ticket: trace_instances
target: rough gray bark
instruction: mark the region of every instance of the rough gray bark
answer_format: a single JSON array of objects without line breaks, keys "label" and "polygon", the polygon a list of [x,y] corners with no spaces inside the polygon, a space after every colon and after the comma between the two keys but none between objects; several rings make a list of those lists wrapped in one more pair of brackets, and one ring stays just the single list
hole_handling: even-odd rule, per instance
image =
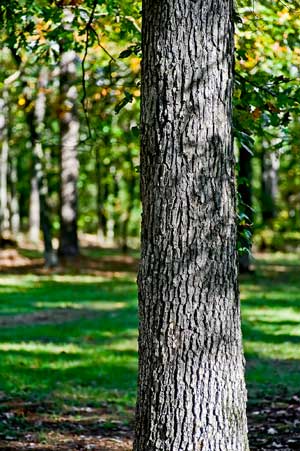
[{"label": "rough gray bark", "polygon": [[50,267],[56,265],[56,256],[52,244],[52,236],[50,212],[48,201],[48,185],[45,170],[45,157],[42,145],[42,136],[45,126],[46,100],[46,95],[45,91],[48,83],[48,72],[47,68],[42,68],[39,75],[38,84],[38,91],[35,103],[35,107],[33,112],[33,116],[31,120],[31,133],[33,144],[33,169],[34,179],[37,183],[38,195],[39,215],[40,225],[43,235],[45,264]]},{"label": "rough gray bark", "polygon": [[261,155],[261,178],[262,176],[261,185],[261,201],[262,217],[264,224],[269,222],[276,217],[277,213],[276,202],[277,204],[278,190],[278,178],[279,160],[277,152],[270,150],[266,149],[266,144],[264,144]]},{"label": "rough gray bark", "polygon": [[8,116],[8,93],[6,89],[3,89],[2,96],[0,99],[0,144],[1,148],[0,163],[0,234],[9,228],[9,216],[8,205],[7,186],[8,164],[8,154],[9,150],[8,135],[8,126],[7,122]]},{"label": "rough gray bark", "polygon": [[234,159],[232,143],[231,106],[233,62],[233,28],[231,0],[206,1],[174,0],[157,1],[143,0],[143,43],[141,135],[141,193],[143,206],[141,263],[138,277],[139,291],[139,381],[134,451],[248,451],[246,416],[246,398],[237,276],[236,235],[236,197],[234,175]]},{"label": "rough gray bark", "polygon": [[77,230],[77,184],[79,169],[77,150],[79,135],[79,121],[76,109],[77,91],[75,84],[76,76],[76,55],[74,51],[69,51],[61,53],[60,74],[61,108],[60,114],[61,136],[61,159],[60,163],[61,167],[60,178],[60,222],[59,255],[63,257],[72,257],[78,255],[79,252]]}]

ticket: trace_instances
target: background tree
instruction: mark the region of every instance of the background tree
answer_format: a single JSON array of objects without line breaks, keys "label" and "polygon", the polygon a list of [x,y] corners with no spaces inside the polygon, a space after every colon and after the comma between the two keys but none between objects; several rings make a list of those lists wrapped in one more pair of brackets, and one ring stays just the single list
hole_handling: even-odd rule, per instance
[{"label": "background tree", "polygon": [[76,84],[76,54],[74,50],[64,50],[68,37],[73,34],[71,24],[73,22],[74,16],[70,9],[64,8],[62,20],[65,34],[60,43],[60,108],[59,112],[60,126],[60,213],[60,220],[59,255],[63,257],[70,257],[78,255],[79,251],[77,230],[78,204],[77,188],[79,169],[78,152],[79,130],[79,121],[76,104],[78,96]]},{"label": "background tree", "polygon": [[33,138],[33,169],[38,188],[38,201],[40,217],[40,222],[43,235],[45,262],[47,266],[54,266],[56,263],[56,258],[52,243],[52,229],[49,204],[48,201],[48,183],[46,173],[46,165],[42,142],[42,136],[45,126],[46,102],[46,91],[48,83],[48,70],[46,66],[40,70],[38,81],[37,92],[31,126],[31,135]]},{"label": "background tree", "polygon": [[7,189],[8,169],[9,148],[8,135],[8,130],[9,126],[8,121],[8,91],[4,87],[0,101],[0,134],[1,156],[0,161],[1,165],[0,172],[0,232],[6,231],[9,227],[9,218]]},{"label": "background tree", "polygon": [[61,104],[60,116],[61,134],[61,146],[60,163],[61,167],[60,190],[60,235],[59,254],[65,257],[78,255],[79,250],[78,246],[77,225],[77,186],[79,166],[77,152],[79,133],[79,121],[77,115],[76,109],[77,90],[75,85],[76,69],[75,59],[76,55],[74,51],[63,52],[61,59],[60,72]]}]

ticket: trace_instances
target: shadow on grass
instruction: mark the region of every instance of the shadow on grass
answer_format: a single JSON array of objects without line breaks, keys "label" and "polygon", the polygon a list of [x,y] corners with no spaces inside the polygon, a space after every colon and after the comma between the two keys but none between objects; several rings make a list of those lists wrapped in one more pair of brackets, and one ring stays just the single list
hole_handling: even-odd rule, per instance
[{"label": "shadow on grass", "polygon": [[293,322],[278,322],[272,323],[264,321],[256,321],[255,323],[257,327],[253,326],[253,323],[249,321],[243,320],[242,328],[243,332],[243,336],[247,338],[248,341],[255,342],[255,341],[260,342],[278,344],[291,343],[296,344],[300,344],[300,335],[294,335],[281,333],[273,334],[272,330],[268,333],[263,330],[262,327],[267,326],[277,326],[275,325],[283,326],[287,324],[296,324]]},{"label": "shadow on grass", "polygon": [[24,275],[23,279],[15,278],[15,285],[0,284],[0,313],[6,315],[12,313],[23,313],[52,308],[69,306],[73,308],[77,306],[82,307],[87,303],[93,301],[97,302],[101,307],[101,302],[105,301],[110,303],[125,302],[134,302],[136,290],[134,281],[129,279],[123,279],[117,278],[104,281],[99,278],[88,278],[85,282],[84,275],[79,283],[75,277],[70,281],[58,280],[54,280],[50,278],[37,278],[33,276],[28,278]]},{"label": "shadow on grass", "polygon": [[250,402],[261,399],[266,395],[273,397],[279,396],[283,397],[300,392],[299,380],[300,376],[300,354],[299,350],[300,338],[299,328],[300,320],[300,267],[285,267],[286,271],[278,271],[272,268],[271,264],[265,265],[261,264],[254,275],[242,275],[241,280],[242,310],[242,323],[243,335],[245,343],[247,368],[246,375]]},{"label": "shadow on grass", "polygon": [[[132,421],[136,390],[137,352],[136,348],[137,332],[137,314],[136,287],[134,277],[124,277],[124,260],[120,260],[118,255],[98,255],[97,251],[92,257],[103,258],[103,268],[107,269],[108,261],[112,269],[123,268],[122,277],[81,275],[73,267],[68,274],[39,275],[26,274],[16,277],[11,274],[0,279],[0,364],[1,368],[0,385],[0,449],[13,451],[31,449],[30,443],[41,444],[35,449],[48,449],[54,451],[68,451],[74,448],[107,450],[131,448],[131,438],[130,428],[122,423]],[[250,405],[262,405],[266,399],[283,399],[299,392],[300,362],[300,352],[294,350],[299,348],[300,336],[295,329],[300,322],[300,280],[298,271],[290,267],[288,272],[280,272],[261,266],[255,275],[241,277],[243,324],[247,364],[246,372]],[[261,426],[253,416],[258,428],[253,430],[253,438],[261,436]],[[100,265],[96,260],[92,264],[92,275]],[[289,358],[295,351],[295,359]],[[43,448],[44,440],[48,447]],[[113,441],[105,442],[107,437]]]},{"label": "shadow on grass", "polygon": [[16,286],[1,284],[0,289],[0,300],[2,315],[0,322],[0,349],[1,373],[0,390],[10,397],[21,397],[26,400],[34,398],[51,398],[63,402],[96,404],[108,400],[113,401],[117,399],[121,406],[125,401],[133,406],[135,398],[137,357],[136,346],[137,328],[136,305],[136,289],[134,281],[127,279],[73,281],[57,281],[42,278],[36,279],[24,278],[24,286],[20,280],[16,280]]},{"label": "shadow on grass", "polygon": [[[107,280],[100,277],[54,275],[50,276],[26,275],[11,279],[8,284],[3,278],[0,287],[0,345],[1,373],[0,390],[8,397],[20,397],[25,400],[36,399],[52,399],[60,403],[95,405],[105,402],[115,403],[120,406],[133,406],[135,401],[137,357],[136,345],[137,333],[136,286],[133,278],[114,278]],[[288,358],[277,359],[274,352],[268,358],[259,350],[262,342],[265,346],[300,345],[300,336],[289,333],[289,328],[294,327],[298,320],[289,312],[290,317],[282,318],[274,316],[275,309],[290,309],[294,312],[300,311],[300,280],[296,273],[263,272],[260,268],[259,274],[242,277],[243,306],[244,311],[243,326],[245,340],[251,342],[252,350],[246,352],[249,398],[253,399],[266,392],[273,395],[287,391],[295,392],[299,390],[298,380],[300,371],[299,359],[292,360]],[[254,311],[267,308],[271,316],[269,320],[262,316],[251,317]]]}]

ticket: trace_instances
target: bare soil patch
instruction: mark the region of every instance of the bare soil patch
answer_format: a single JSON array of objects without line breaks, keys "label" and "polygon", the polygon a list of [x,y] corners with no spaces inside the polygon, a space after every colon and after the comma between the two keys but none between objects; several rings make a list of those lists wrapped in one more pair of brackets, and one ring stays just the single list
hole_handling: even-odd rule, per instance
[{"label": "bare soil patch", "polygon": [[99,276],[112,277],[128,273],[136,273],[138,268],[138,259],[126,254],[122,255],[114,255],[95,258],[82,255],[74,258],[61,260],[58,265],[53,268],[49,268],[45,267],[43,258],[33,258],[23,257],[22,252],[15,249],[4,249],[0,251],[0,273],[7,274],[24,274],[33,273],[41,275],[56,274],[85,274]]},{"label": "bare soil patch", "polygon": [[132,426],[125,425],[120,421],[116,420],[112,411],[107,408],[65,408],[63,412],[59,413],[52,409],[51,404],[44,404],[14,402],[6,404],[6,408],[0,413],[0,419],[2,426],[0,434],[0,451],[28,451],[32,449],[42,451],[62,451],[75,450],[86,451],[90,450],[99,451],[115,451],[119,450],[128,451],[132,449]]}]

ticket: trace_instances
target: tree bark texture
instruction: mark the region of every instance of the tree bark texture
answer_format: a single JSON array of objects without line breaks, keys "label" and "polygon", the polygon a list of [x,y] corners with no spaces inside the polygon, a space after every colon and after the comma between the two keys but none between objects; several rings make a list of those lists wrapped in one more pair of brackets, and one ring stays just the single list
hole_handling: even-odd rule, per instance
[{"label": "tree bark texture", "polygon": [[75,85],[76,77],[76,55],[74,51],[69,51],[61,53],[60,76],[61,106],[60,114],[61,134],[61,162],[60,195],[60,231],[59,254],[63,257],[70,257],[78,255],[79,251],[78,245],[77,226],[77,186],[79,167],[77,151],[79,136],[79,121],[76,108],[77,94],[77,90]]},{"label": "tree bark texture", "polygon": [[139,289],[139,381],[134,451],[248,451],[246,416],[246,398],[237,276],[236,233],[236,192],[234,174],[235,165],[232,144],[231,103],[233,75],[233,6],[231,0],[206,1],[196,0],[144,0],[142,42],[143,52],[142,75],[141,147],[141,192],[143,208],[141,261],[138,279]]}]

